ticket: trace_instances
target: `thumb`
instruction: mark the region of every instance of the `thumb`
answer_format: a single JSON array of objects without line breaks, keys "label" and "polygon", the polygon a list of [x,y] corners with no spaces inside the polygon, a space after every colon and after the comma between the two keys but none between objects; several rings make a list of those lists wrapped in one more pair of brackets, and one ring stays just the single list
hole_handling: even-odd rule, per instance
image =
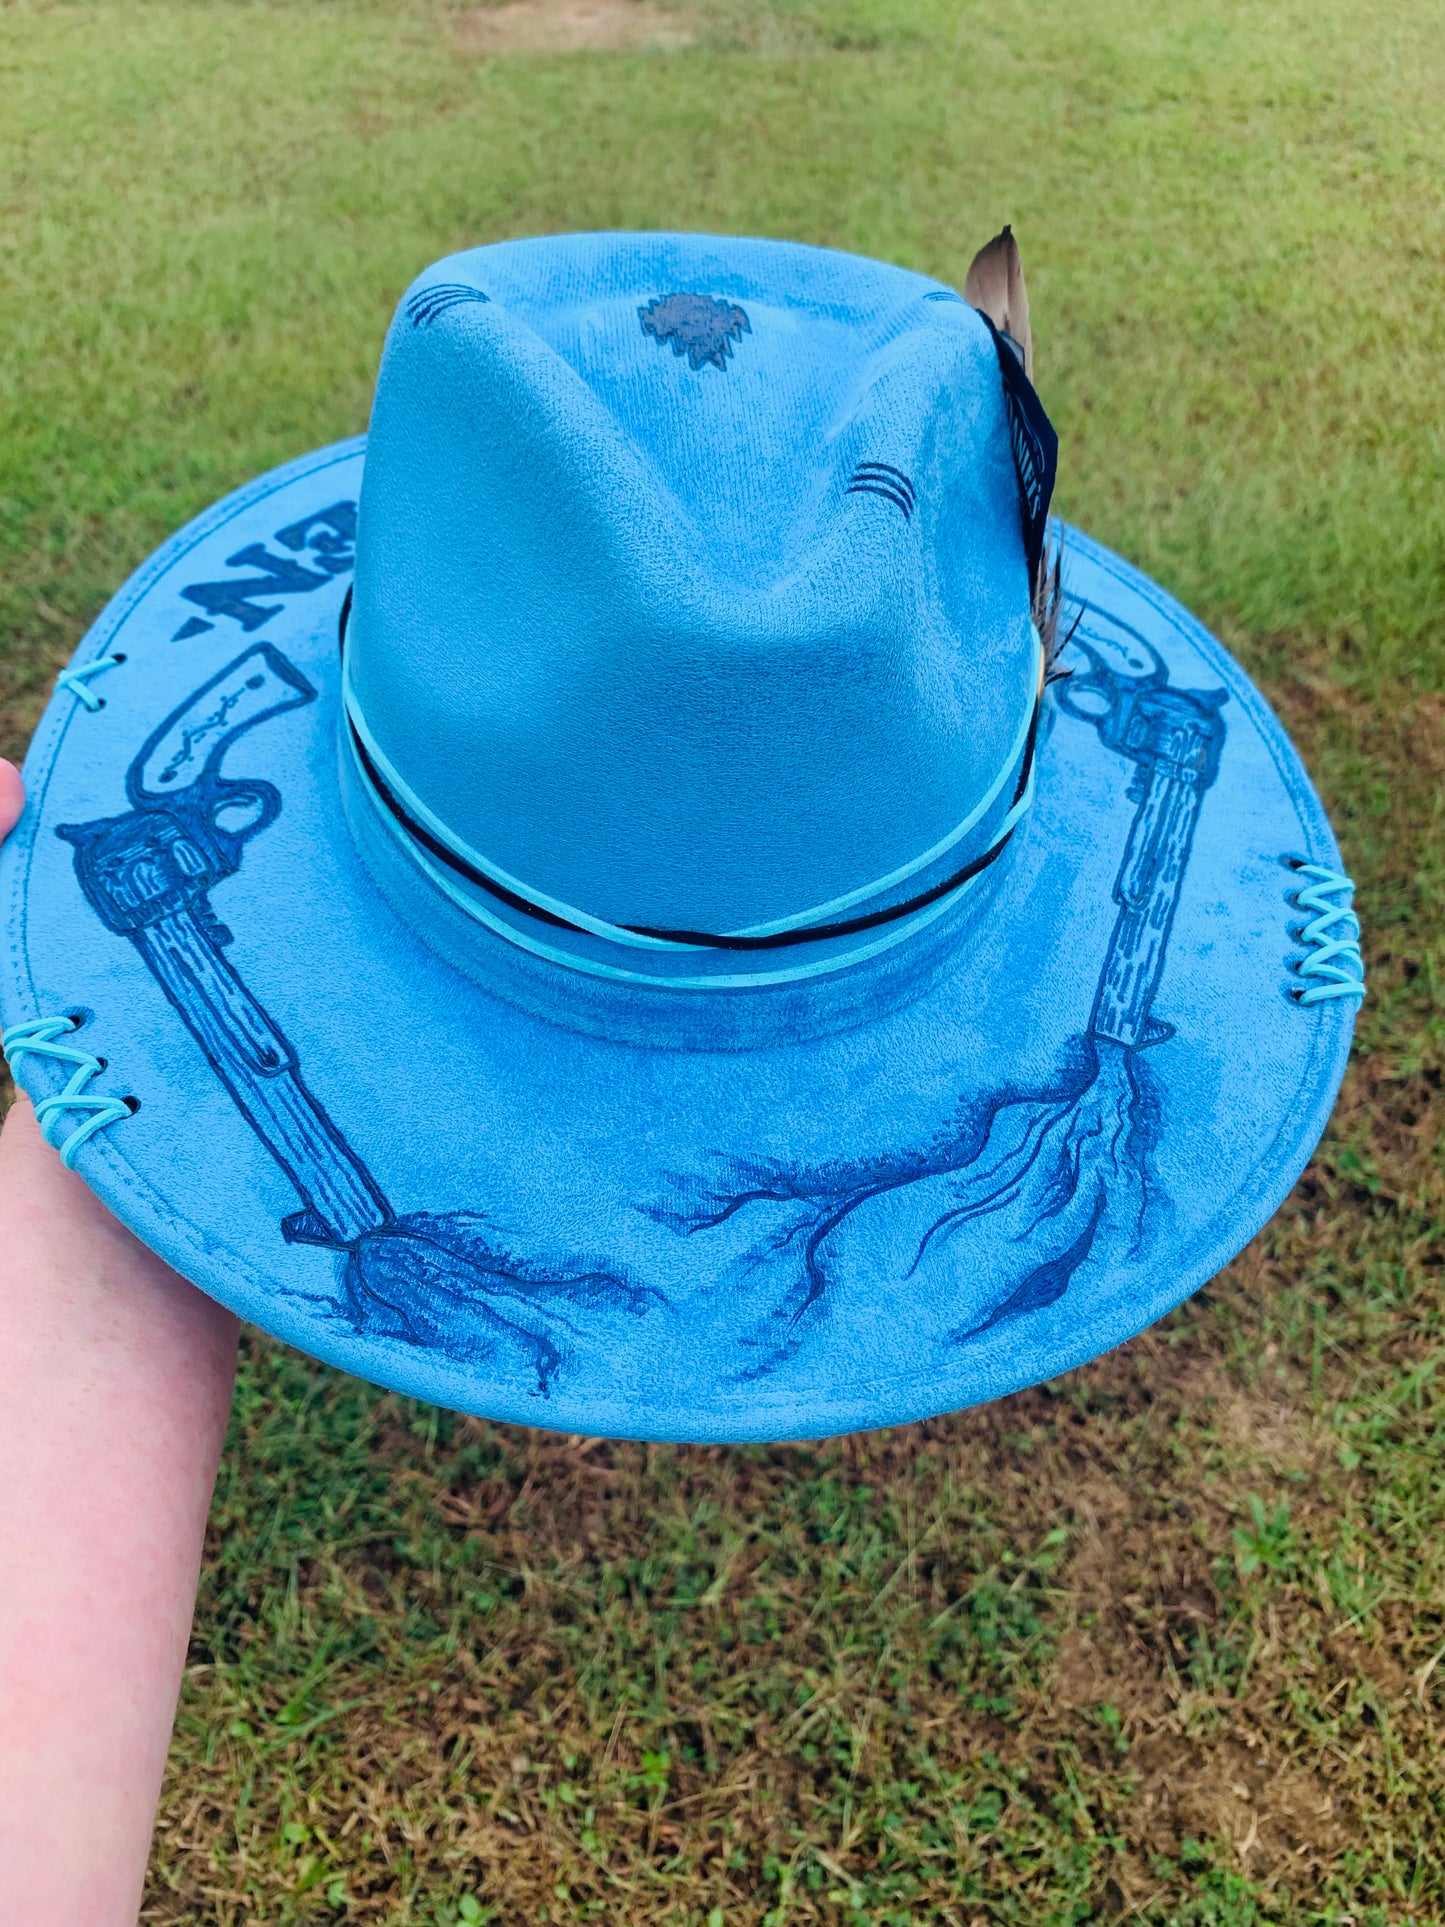
[{"label": "thumb", "polygon": [[4,840],[15,826],[23,809],[25,798],[21,775],[13,764],[0,757],[0,843]]}]

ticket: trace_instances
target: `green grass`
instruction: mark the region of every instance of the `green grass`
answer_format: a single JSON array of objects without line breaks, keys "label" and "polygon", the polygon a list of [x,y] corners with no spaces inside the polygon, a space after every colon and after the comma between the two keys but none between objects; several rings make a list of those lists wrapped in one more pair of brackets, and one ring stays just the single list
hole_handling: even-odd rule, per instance
[{"label": "green grass", "polygon": [[1434,0],[996,0],[700,0],[698,43],[680,53],[479,59],[441,8],[324,0],[290,4],[0,5],[0,749],[19,750],[56,669],[108,592],[182,519],[267,464],[364,426],[380,333],[407,279],[447,248],[542,228],[679,225],[775,233],[876,253],[951,278],[1003,218],[1023,236],[1046,394],[1063,437],[1062,509],[1159,576],[1227,638],[1285,713],[1332,811],[1360,888],[1373,979],[1353,1071],[1329,1138],[1289,1205],[1230,1272],[1150,1335],[1069,1379],[972,1415],[823,1446],[713,1451],[597,1445],[470,1422],[384,1395],[257,1340],[246,1346],[146,1915],[167,1923],[847,1923],[1354,1923],[1445,1922],[1445,1370],[1440,983],[1445,791],[1444,40]]}]

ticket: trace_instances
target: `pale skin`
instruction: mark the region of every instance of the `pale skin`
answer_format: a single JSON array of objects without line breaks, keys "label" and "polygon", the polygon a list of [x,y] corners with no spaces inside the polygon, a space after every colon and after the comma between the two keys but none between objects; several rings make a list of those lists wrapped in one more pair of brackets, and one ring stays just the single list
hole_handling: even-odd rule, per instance
[{"label": "pale skin", "polygon": [[[44,1140],[24,1098],[12,1106],[0,1136],[0,1921],[22,1927],[135,1927],[151,1834],[187,1648],[207,1513],[225,1430],[235,1369],[237,1322],[126,1232]],[[0,760],[0,841],[13,829],[24,804],[20,776]]]}]

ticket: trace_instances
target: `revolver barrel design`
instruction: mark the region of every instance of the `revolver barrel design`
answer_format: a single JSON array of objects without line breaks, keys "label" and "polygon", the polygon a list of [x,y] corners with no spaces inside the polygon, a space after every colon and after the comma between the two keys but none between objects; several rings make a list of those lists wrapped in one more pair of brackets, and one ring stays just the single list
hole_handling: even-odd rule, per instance
[{"label": "revolver barrel design", "polygon": [[275,821],[281,798],[269,782],[223,777],[220,763],[239,735],[271,717],[315,699],[312,687],[278,651],[262,643],[242,654],[165,720],[130,766],[126,786],[132,808],[124,815],[61,827],[58,833],[73,846],[76,875],[91,906],[109,928],[130,940],[250,1124],[290,1180],[304,1207],[282,1221],[287,1239],[348,1247],[365,1231],[390,1222],[393,1214],[379,1187],[305,1084],[294,1047],[223,954],[233,939],[212,909],[210,891],[238,870],[246,843]]},{"label": "revolver barrel design", "polygon": [[1094,724],[1106,746],[1129,759],[1135,766],[1127,795],[1137,806],[1112,892],[1119,909],[1096,995],[1088,1033],[1137,1050],[1172,1037],[1174,1027],[1153,1018],[1152,1011],[1204,794],[1216,779],[1226,729],[1220,711],[1228,692],[1184,690],[1170,686],[1162,659],[1146,644],[1154,666],[1140,677],[1121,677],[1081,633],[1072,641],[1090,666],[1058,684],[1060,705],[1069,715]]}]

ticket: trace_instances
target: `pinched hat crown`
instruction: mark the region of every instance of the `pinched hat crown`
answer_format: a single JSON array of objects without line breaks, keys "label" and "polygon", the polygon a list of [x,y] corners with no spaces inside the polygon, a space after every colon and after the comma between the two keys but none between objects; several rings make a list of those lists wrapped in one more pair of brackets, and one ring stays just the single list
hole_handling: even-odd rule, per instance
[{"label": "pinched hat crown", "polygon": [[398,308],[382,361],[365,469],[346,675],[351,728],[377,793],[438,856],[561,923],[722,933],[910,899],[986,844],[1013,802],[1041,674],[1001,337],[950,289],[899,268],[799,245],[650,233],[500,243],[449,258],[425,272]]},{"label": "pinched hat crown", "polygon": [[[371,438],[317,451],[245,487],[175,535],[114,598],[59,681],[26,761],[27,813],[0,855],[0,1045],[64,1157],[168,1263],[277,1336],[413,1396],[581,1433],[706,1440],[821,1435],[926,1416],[1057,1375],[1143,1327],[1230,1259],[1292,1188],[1329,1114],[1364,985],[1359,923],[1329,825],[1286,736],[1238,664],[1162,590],[1078,531],[1061,531],[1062,566],[1040,569],[1055,442],[1028,380],[1031,331],[1016,249],[1007,229],[974,258],[963,295],[898,269],[798,247],[695,236],[576,236],[477,250],[430,269],[400,306],[385,349]],[[1066,611],[1054,691],[1042,694],[1052,611]]]}]

